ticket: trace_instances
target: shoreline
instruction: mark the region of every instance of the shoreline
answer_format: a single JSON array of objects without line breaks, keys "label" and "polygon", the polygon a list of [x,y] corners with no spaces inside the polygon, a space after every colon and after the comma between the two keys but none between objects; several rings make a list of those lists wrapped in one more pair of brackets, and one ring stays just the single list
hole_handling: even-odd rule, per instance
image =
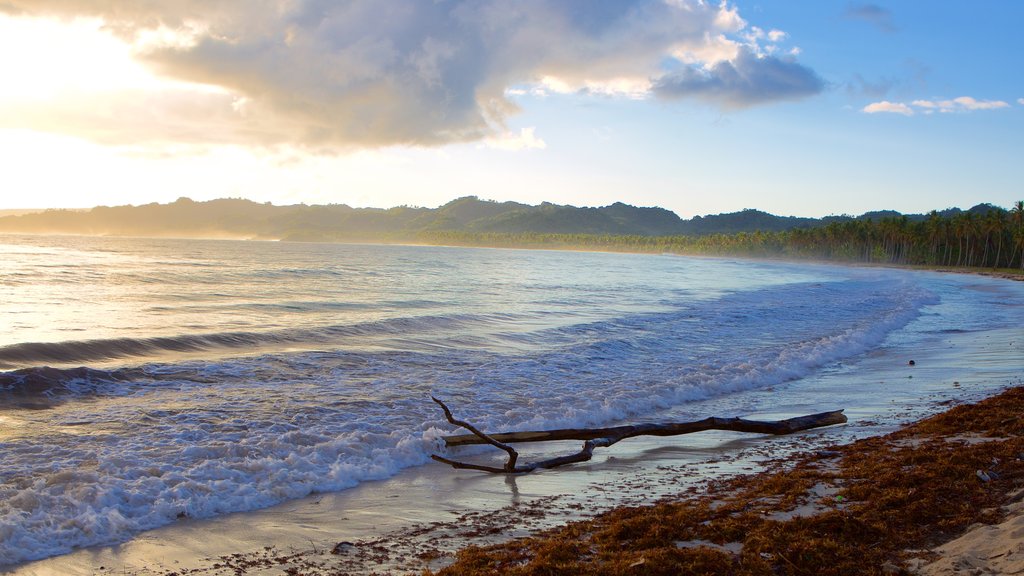
[{"label": "shoreline", "polygon": [[[640,506],[687,491],[692,493],[734,476],[762,471],[800,451],[888,433],[904,423],[935,412],[952,403],[979,400],[1013,384],[1022,385],[1020,367],[1004,365],[1021,348],[1004,345],[1020,332],[1010,331],[944,335],[927,347],[900,339],[890,348],[877,349],[855,363],[826,368],[817,376],[754,392],[724,404],[717,399],[689,404],[684,409],[705,415],[729,415],[773,419],[811,413],[825,398],[830,408],[846,408],[851,424],[793,436],[745,438],[727,434],[696,435],[681,443],[660,439],[632,440],[603,453],[591,463],[511,479],[473,473],[458,473],[434,464],[408,469],[387,480],[368,482],[344,492],[316,495],[267,509],[204,520],[185,520],[145,533],[121,545],[93,547],[37,562],[0,569],[0,573],[24,575],[75,574],[265,574],[300,565],[304,574],[341,573],[410,573],[442,568],[464,546],[519,538],[624,506]],[[578,450],[573,442],[550,450]],[[918,360],[912,374],[907,367],[907,357]],[[350,542],[334,556],[329,552],[343,542]],[[778,401],[774,387],[786,401]]]},{"label": "shoreline", "polygon": [[1024,387],[1019,386],[974,404],[959,406],[888,434],[806,454],[793,463],[776,462],[771,471],[716,483],[703,495],[634,508],[622,507],[594,519],[568,525],[534,536],[488,547],[473,546],[459,552],[456,562],[440,571],[440,575],[567,573],[581,574],[616,573],[639,567],[643,573],[765,574],[884,574],[913,573],[931,576],[962,573],[981,574],[1020,573],[1024,568],[1024,546],[1019,537],[1024,521],[1024,421],[1018,417],[1024,406]]},{"label": "shoreline", "polygon": [[653,256],[666,255],[699,259],[716,259],[827,265],[962,274],[971,274],[1024,282],[1024,269],[1006,268],[989,268],[962,266],[947,266],[927,264],[900,264],[837,259],[804,258],[734,254],[691,253],[664,252],[637,250],[533,245],[513,246],[499,246],[484,244],[432,243],[409,241],[363,240],[341,241],[301,241],[272,238],[218,236],[190,236],[178,235],[156,236],[116,235],[70,233],[0,232],[0,236],[67,236],[72,237],[159,240],[200,240],[211,241],[288,243],[305,244],[387,246],[498,250],[514,250],[647,255]]},{"label": "shoreline", "polygon": [[[182,523],[119,546],[86,550],[24,566],[12,574],[97,574],[146,576],[303,574],[309,576],[372,574],[427,574],[439,576],[570,573],[845,574],[920,574],[924,576],[1013,573],[1024,569],[1024,547],[1014,536],[1024,525],[1024,421],[1016,416],[1024,409],[1024,379],[984,399],[951,407],[955,400],[934,401],[947,410],[898,427],[895,431],[848,441],[842,426],[777,437],[742,436],[734,433],[695,435],[684,449],[662,439],[632,439],[630,454],[595,458],[595,463],[521,476],[477,474],[447,476],[458,492],[470,491],[472,499],[457,498],[435,482],[447,467],[432,464],[405,472],[398,480],[369,483],[351,492],[324,494],[286,505],[290,514],[271,510]],[[345,503],[370,497],[393,503],[388,509],[349,509]],[[348,531],[309,525],[342,510]],[[697,465],[677,465],[684,451],[703,451],[709,458]],[[419,506],[394,494],[397,489],[418,498]],[[708,467],[719,468],[720,476],[701,477]],[[442,497],[439,507],[428,502],[434,495]],[[321,537],[306,538],[311,528]]]},{"label": "shoreline", "polygon": [[[203,520],[186,520],[144,533],[124,544],[83,549],[64,555],[0,570],[16,576],[127,574],[136,576],[286,574],[289,569],[312,576],[334,574],[417,574],[427,570],[442,570],[466,547],[526,538],[624,509],[641,509],[655,502],[692,497],[738,477],[762,478],[801,452],[827,450],[866,438],[877,438],[955,404],[977,401],[1005,390],[1008,385],[1024,385],[1019,371],[985,365],[1005,353],[988,339],[974,341],[961,334],[964,345],[951,355],[945,345],[914,351],[918,361],[910,381],[903,348],[881,354],[812,381],[800,381],[781,389],[788,402],[763,410],[777,392],[766,388],[729,409],[712,400],[687,407],[700,414],[712,410],[767,419],[811,413],[821,391],[829,391],[833,408],[846,408],[849,424],[776,437],[712,431],[689,435],[684,439],[638,437],[596,453],[592,462],[515,477],[456,471],[436,463],[407,469],[387,480],[368,482],[341,492],[315,495],[266,509]],[[837,385],[852,376],[865,380],[861,389],[835,395]],[[866,404],[857,397],[876,397],[876,390],[896,385],[899,391]],[[577,442],[535,448],[550,453],[577,450]],[[523,459],[534,459],[533,448],[524,448]]]}]

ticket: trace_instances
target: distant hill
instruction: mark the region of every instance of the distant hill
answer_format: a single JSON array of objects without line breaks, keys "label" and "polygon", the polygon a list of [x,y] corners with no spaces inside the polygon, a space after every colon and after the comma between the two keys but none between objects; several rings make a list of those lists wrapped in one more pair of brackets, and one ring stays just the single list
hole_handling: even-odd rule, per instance
[{"label": "distant hill", "polygon": [[37,213],[47,211],[43,208],[34,209],[26,208],[20,209],[0,209],[0,218],[10,216],[17,216],[26,214]]},{"label": "distant hill", "polygon": [[820,219],[776,216],[759,210],[748,209],[740,212],[705,216],[697,216],[690,220],[683,223],[682,234],[697,235],[704,235],[721,233],[728,234],[757,231],[783,231],[798,228],[808,228],[820,226],[827,223]]},{"label": "distant hill", "polygon": [[[893,211],[870,212],[859,216],[831,216],[819,219],[778,216],[752,209],[684,220],[671,211],[655,207],[637,207],[619,202],[603,207],[579,207],[546,203],[534,206],[513,202],[494,202],[470,196],[454,200],[436,209],[403,206],[388,209],[355,208],[345,205],[300,205],[278,206],[241,199],[221,199],[203,202],[182,198],[168,204],[155,203],[137,206],[97,207],[90,210],[53,210],[24,214],[0,216],[0,232],[137,236],[224,237],[305,241],[408,241],[425,232],[447,231],[481,233],[585,234],[651,236],[728,234],[759,231],[774,232],[823,226],[832,222],[903,217],[916,221],[928,218],[923,214],[904,215]],[[980,204],[968,210],[975,215],[1001,209],[988,204]],[[937,213],[947,218],[962,213],[959,208],[951,208]]]}]

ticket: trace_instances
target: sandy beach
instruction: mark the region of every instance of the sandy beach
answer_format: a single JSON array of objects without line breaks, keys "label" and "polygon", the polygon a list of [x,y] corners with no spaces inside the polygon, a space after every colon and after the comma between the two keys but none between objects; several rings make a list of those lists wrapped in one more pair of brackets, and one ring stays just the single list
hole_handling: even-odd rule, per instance
[{"label": "sandy beach", "polygon": [[772,471],[712,484],[703,494],[642,507],[624,507],[590,521],[576,523],[541,535],[489,547],[475,547],[459,552],[458,561],[440,574],[617,574],[621,573],[784,574],[1017,574],[1024,568],[1021,501],[1024,497],[1024,422],[1018,417],[1024,405],[1024,388],[1017,387],[976,404],[963,405],[886,435],[807,453],[789,464],[777,463]]}]

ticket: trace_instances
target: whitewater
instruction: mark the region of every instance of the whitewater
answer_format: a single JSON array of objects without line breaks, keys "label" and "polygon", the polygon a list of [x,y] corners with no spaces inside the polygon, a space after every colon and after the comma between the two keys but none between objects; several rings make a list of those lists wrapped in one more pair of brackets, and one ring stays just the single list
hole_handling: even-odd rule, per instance
[{"label": "whitewater", "polygon": [[[870,268],[648,255],[428,247],[160,239],[0,236],[0,569],[92,546],[126,542],[144,531],[181,521],[260,509],[313,494],[342,491],[429,462],[429,454],[443,451],[440,436],[450,432],[429,396],[444,398],[464,418],[490,430],[578,427],[703,416],[708,408],[743,416],[798,394],[800,383],[842,371],[888,351],[940,346],[954,337],[1006,339],[1005,362],[1024,365],[1024,284],[971,276]],[[817,391],[818,398],[857,398],[857,388]],[[874,386],[861,392],[883,401],[887,386]]]}]

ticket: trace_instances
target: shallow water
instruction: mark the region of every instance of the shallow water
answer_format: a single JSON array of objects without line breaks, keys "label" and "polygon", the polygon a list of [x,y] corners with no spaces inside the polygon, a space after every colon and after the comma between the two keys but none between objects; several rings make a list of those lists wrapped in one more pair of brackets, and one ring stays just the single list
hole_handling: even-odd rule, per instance
[{"label": "shallow water", "polygon": [[[878,359],[905,364],[892,350],[940,350],[946,338],[999,338],[1007,345],[979,348],[979,365],[1024,359],[1024,286],[985,278],[898,271],[660,256],[423,247],[296,244],[223,241],[0,237],[0,401],[0,566],[65,553],[77,547],[115,543],[182,518],[206,518],[265,507],[316,493],[336,492],[425,463],[447,429],[428,395],[444,397],[464,417],[493,430],[598,425],[634,418],[659,419],[757,413],[775,416],[837,400],[854,409],[921,397],[900,382],[857,383],[849,371]],[[917,379],[937,370],[934,362],[915,367]]]}]

